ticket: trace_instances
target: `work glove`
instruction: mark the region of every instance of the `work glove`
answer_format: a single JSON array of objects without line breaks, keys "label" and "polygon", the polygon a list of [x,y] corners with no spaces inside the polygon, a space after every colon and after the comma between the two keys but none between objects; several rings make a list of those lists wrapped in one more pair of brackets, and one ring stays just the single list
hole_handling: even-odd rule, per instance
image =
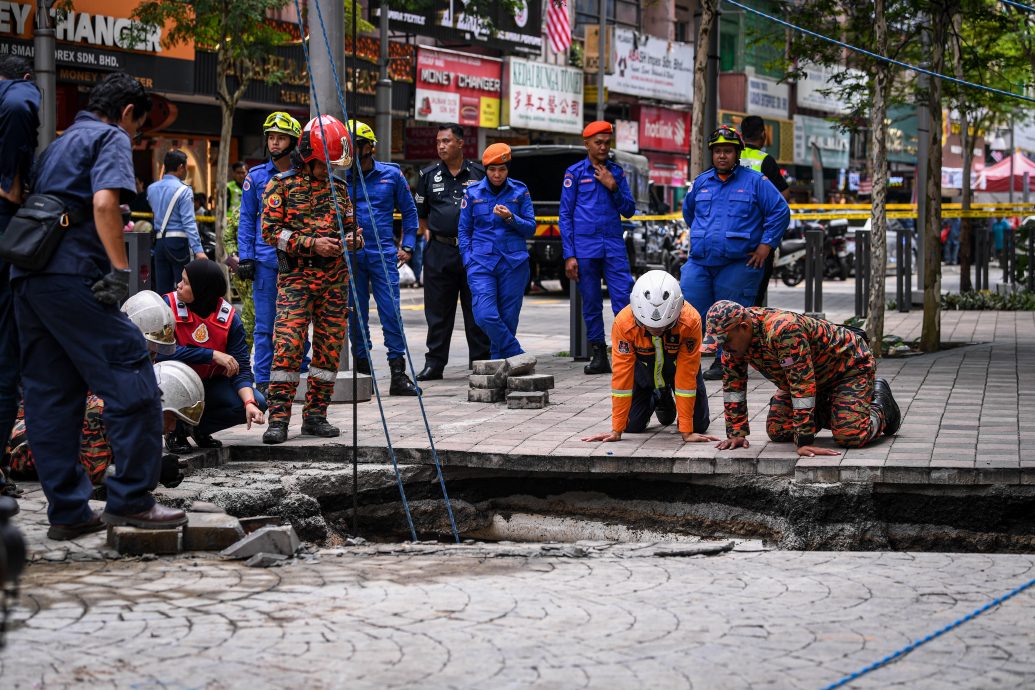
[{"label": "work glove", "polygon": [[130,269],[114,269],[101,279],[94,283],[91,289],[97,302],[108,305],[117,305],[126,299],[129,293]]},{"label": "work glove", "polygon": [[248,281],[254,280],[256,271],[255,264],[257,263],[252,259],[244,259],[239,261],[235,273],[238,279]]}]

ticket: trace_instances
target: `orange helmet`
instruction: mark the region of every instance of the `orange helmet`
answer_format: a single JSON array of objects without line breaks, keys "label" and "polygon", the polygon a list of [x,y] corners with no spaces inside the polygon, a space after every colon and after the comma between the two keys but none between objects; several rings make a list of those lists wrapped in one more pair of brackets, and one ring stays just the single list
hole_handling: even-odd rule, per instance
[{"label": "orange helmet", "polygon": [[348,167],[352,165],[353,157],[351,139],[346,125],[336,118],[329,115],[322,115],[309,121],[304,127],[298,146],[298,151],[303,161],[320,160],[330,165]]}]

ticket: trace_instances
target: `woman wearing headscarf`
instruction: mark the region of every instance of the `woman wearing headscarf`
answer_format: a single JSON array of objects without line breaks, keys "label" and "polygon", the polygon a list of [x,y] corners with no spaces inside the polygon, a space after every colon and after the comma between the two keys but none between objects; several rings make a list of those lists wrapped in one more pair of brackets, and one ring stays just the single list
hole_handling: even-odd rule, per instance
[{"label": "woman wearing headscarf", "polygon": [[[203,381],[206,401],[203,417],[190,433],[200,448],[218,448],[222,444],[212,437],[213,433],[241,424],[262,424],[267,406],[263,396],[252,388],[250,352],[241,318],[235,309],[224,297],[227,291],[227,282],[220,266],[215,261],[195,260],[186,265],[175,291],[164,296],[174,315],[177,349],[173,355],[160,358],[180,361],[194,369]],[[188,432],[185,425],[179,423],[175,431],[166,435],[166,447],[172,453],[186,453],[192,450],[187,438]]]}]

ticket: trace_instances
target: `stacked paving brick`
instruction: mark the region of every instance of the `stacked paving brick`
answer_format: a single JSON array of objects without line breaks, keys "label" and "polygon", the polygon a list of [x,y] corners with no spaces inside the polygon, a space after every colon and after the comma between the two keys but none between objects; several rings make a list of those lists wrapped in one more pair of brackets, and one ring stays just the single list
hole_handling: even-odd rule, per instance
[{"label": "stacked paving brick", "polygon": [[552,375],[535,375],[536,358],[532,355],[522,354],[507,359],[489,360],[478,360],[473,363],[473,371],[469,379],[469,402],[495,403],[506,399],[509,409],[541,409],[549,403],[549,390],[554,387],[554,379]]}]

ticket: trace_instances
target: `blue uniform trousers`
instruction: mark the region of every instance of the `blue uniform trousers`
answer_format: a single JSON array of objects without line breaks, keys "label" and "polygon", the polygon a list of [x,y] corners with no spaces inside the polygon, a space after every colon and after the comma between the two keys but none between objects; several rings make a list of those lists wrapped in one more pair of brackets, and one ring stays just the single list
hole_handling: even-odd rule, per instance
[{"label": "blue uniform trousers", "polygon": [[[276,265],[257,263],[252,289],[255,318],[255,324],[253,332],[253,346],[254,350],[252,371],[255,384],[269,383],[273,356],[273,334],[276,312],[278,269]],[[304,354],[300,372],[307,372],[310,360],[309,352],[312,346],[307,338],[304,347]]]},{"label": "blue uniform trousers", "polygon": [[93,298],[88,277],[68,275],[39,275],[14,280],[13,288],[21,351],[26,425],[41,484],[48,500],[48,516],[52,524],[77,524],[92,518],[88,501],[94,490],[79,461],[80,437],[88,390],[105,401],[103,421],[114,456],[116,472],[107,479],[107,511],[122,515],[146,511],[155,503],[149,492],[157,485],[161,464],[162,422],[161,397],[142,334],[116,306],[102,305]]},{"label": "blue uniform trousers", "polygon": [[612,310],[615,315],[628,305],[633,283],[627,256],[623,253],[620,257],[594,258],[578,258],[579,281],[578,286],[583,302],[582,309],[587,331],[587,342],[592,343],[606,342],[603,325],[601,277],[606,279]]},{"label": "blue uniform trousers", "polygon": [[[19,349],[12,294],[9,278],[9,267],[6,262],[0,261],[0,446],[5,446],[10,437],[17,413],[19,398],[18,384],[19,380]],[[5,482],[0,472],[0,487]]]},{"label": "blue uniform trousers", "polygon": [[730,300],[749,307],[754,305],[764,274],[764,268],[756,268],[746,265],[746,257],[717,266],[700,265],[691,258],[682,266],[680,284],[683,295],[699,313],[702,318],[702,330],[706,327],[707,310],[718,300]]},{"label": "blue uniform trousers", "polygon": [[[368,357],[373,347],[370,337],[369,320],[369,303],[372,290],[383,332],[389,360],[404,357],[406,344],[398,314],[399,294],[399,276],[395,251],[385,252],[384,265],[377,249],[370,251],[360,251],[352,262],[355,284],[355,294],[350,294],[350,305],[357,317],[349,319],[349,333],[353,357],[359,359]],[[366,354],[361,346],[363,338],[366,342]]]},{"label": "blue uniform trousers", "polygon": [[[244,404],[233,385],[232,381],[226,376],[217,376],[203,380],[205,395],[205,408],[201,419],[194,431],[200,436],[213,434],[222,430],[246,423]],[[258,408],[264,412],[268,409],[266,400],[259,390],[253,390],[254,398]]]},{"label": "blue uniform trousers", "polygon": [[528,283],[530,274],[529,264],[527,260],[514,267],[507,266],[501,262],[492,270],[474,262],[467,268],[467,278],[472,296],[472,306],[476,324],[488,335],[490,342],[490,359],[500,359],[510,357],[524,352],[516,338],[516,333],[525,289]]},{"label": "blue uniform trousers", "polygon": [[174,290],[181,279],[184,268],[194,258],[187,238],[179,237],[159,239],[155,242],[154,251],[155,289],[160,295],[164,295]]}]

